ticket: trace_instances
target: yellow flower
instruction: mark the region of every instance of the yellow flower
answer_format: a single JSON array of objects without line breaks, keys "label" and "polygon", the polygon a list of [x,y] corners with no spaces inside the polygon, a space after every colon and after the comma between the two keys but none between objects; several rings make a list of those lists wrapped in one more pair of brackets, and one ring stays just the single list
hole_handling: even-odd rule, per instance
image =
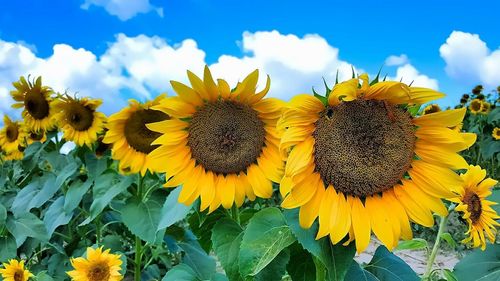
[{"label": "yellow flower", "polygon": [[272,182],[280,182],[283,170],[283,162],[278,150],[279,140],[275,125],[280,115],[283,102],[272,98],[263,99],[270,87],[270,80],[268,76],[265,89],[256,93],[256,86],[258,79],[258,70],[254,71],[232,90],[226,81],[220,79],[215,84],[209,69],[205,67],[203,80],[188,70],[188,75],[192,88],[175,81],[170,82],[179,96],[165,98],[160,105],[152,107],[169,115],[171,119],[147,125],[148,128],[162,135],[151,144],[160,146],[150,153],[150,161],[156,171],[166,172],[168,180],[165,187],[183,186],[178,200],[188,205],[201,196],[201,210],[208,209],[210,213],[221,205],[225,208],[230,208],[235,202],[237,207],[242,205],[246,197],[252,200],[256,197],[271,198],[273,191]]},{"label": "yellow flower", "polygon": [[500,128],[498,127],[497,127],[493,129],[492,134],[493,138],[496,140],[500,140]]},{"label": "yellow flower", "polygon": [[15,150],[5,154],[4,159],[6,161],[12,160],[10,161],[17,160],[22,160],[24,157],[24,152],[18,149]]},{"label": "yellow flower", "polygon": [[55,127],[56,123],[54,116],[57,113],[54,107],[54,100],[51,96],[53,92],[52,89],[46,86],[42,86],[42,77],[38,77],[35,81],[30,81],[21,76],[19,81],[13,83],[13,86],[17,89],[10,92],[13,99],[18,102],[12,105],[13,108],[24,108],[22,114],[26,124],[35,131],[45,130],[46,131],[53,129]]},{"label": "yellow flower", "polygon": [[74,270],[67,272],[73,281],[118,281],[124,279],[120,272],[122,263],[120,259],[120,255],[114,254],[110,254],[110,249],[102,251],[102,247],[95,249],[89,247],[87,250],[87,258],[80,257],[71,259],[71,263],[74,269]]},{"label": "yellow flower", "polygon": [[442,111],[440,107],[438,107],[440,106],[436,104],[433,104],[426,106],[423,111],[423,115],[429,114]]},{"label": "yellow flower", "polygon": [[473,99],[475,100],[472,100],[469,106],[469,110],[470,110],[472,114],[476,114],[481,112],[483,109],[483,103],[482,101],[478,99]]},{"label": "yellow flower", "polygon": [[162,134],[149,130],[145,124],[157,122],[169,119],[169,116],[162,112],[150,108],[157,105],[166,97],[163,94],[152,101],[142,104],[134,100],[129,100],[129,106],[110,116],[108,120],[108,130],[103,140],[103,143],[112,144],[112,155],[113,159],[119,160],[119,170],[124,170],[127,166],[130,174],[140,172],[143,176],[148,169],[152,171],[148,155],[154,149],[159,146],[150,144]]},{"label": "yellow flower", "polygon": [[429,227],[434,224],[432,212],[446,216],[447,210],[440,199],[449,197],[454,189],[461,186],[463,180],[452,170],[468,167],[467,163],[457,152],[470,147],[476,140],[476,134],[455,132],[449,128],[460,124],[465,114],[466,108],[436,112],[413,118],[402,104],[422,104],[445,95],[426,88],[411,87],[399,82],[381,82],[370,86],[367,74],[359,76],[362,82],[361,87],[357,78],[336,85],[331,91],[326,105],[312,95],[302,94],[292,98],[277,124],[281,137],[280,150],[288,155],[283,179],[280,184],[280,191],[283,197],[282,207],[289,209],[300,207],[299,221],[302,228],[309,228],[318,217],[319,227],[317,239],[329,235],[333,245],[349,236],[347,243],[355,239],[357,251],[361,252],[368,246],[372,231],[390,250],[396,246],[400,238],[412,239],[410,221]]},{"label": "yellow flower", "polygon": [[471,165],[466,173],[461,175],[463,179],[463,186],[459,190],[458,195],[449,200],[458,204],[455,210],[463,213],[463,218],[467,221],[469,228],[466,234],[470,236],[463,240],[463,244],[471,242],[473,247],[477,247],[481,246],[482,251],[486,248],[486,237],[491,243],[495,243],[496,233],[496,227],[500,226],[495,220],[499,219],[500,217],[490,206],[498,204],[495,202],[489,201],[485,198],[492,194],[491,189],[498,182],[490,178],[486,178],[486,171],[477,166]]},{"label": "yellow flower", "polygon": [[0,269],[0,273],[4,281],[26,281],[31,277],[33,277],[33,275],[29,270],[25,269],[24,265],[24,261],[19,261],[12,259],[7,263],[3,263],[4,268]]},{"label": "yellow flower", "polygon": [[94,142],[98,139],[98,135],[104,131],[106,117],[103,113],[95,111],[102,102],[101,100],[86,98],[77,99],[67,95],[61,97],[61,100],[57,102],[56,106],[59,110],[59,113],[55,116],[63,133],[63,137],[67,140],[75,142],[76,145],[81,146],[86,145],[90,148]]},{"label": "yellow flower", "polygon": [[0,145],[7,155],[18,150],[23,144],[24,139],[26,135],[24,130],[22,128],[21,122],[17,121],[13,121],[6,115],[4,115],[4,127],[0,131]]},{"label": "yellow flower", "polygon": [[491,110],[491,104],[485,101],[483,101],[482,104],[483,104],[482,107],[481,114],[488,114]]}]

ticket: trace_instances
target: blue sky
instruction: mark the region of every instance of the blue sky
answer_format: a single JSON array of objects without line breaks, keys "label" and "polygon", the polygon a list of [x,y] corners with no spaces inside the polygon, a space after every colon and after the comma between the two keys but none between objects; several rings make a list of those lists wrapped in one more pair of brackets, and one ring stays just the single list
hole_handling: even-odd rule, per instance
[{"label": "blue sky", "polygon": [[[48,77],[49,82],[63,88],[104,98],[104,102],[131,97],[147,98],[163,91],[170,91],[168,79],[181,79],[187,67],[200,64],[218,64],[216,73],[233,75],[236,80],[241,78],[247,69],[262,66],[264,72],[277,76],[277,96],[284,98],[320,85],[322,75],[331,80],[334,69],[352,65],[371,74],[376,73],[389,56],[401,56],[398,62],[391,66],[384,65],[383,72],[398,80],[398,68],[403,77],[431,86],[437,87],[449,95],[442,103],[451,104],[478,82],[493,88],[500,83],[500,37],[498,33],[500,22],[496,21],[500,7],[499,1],[491,1],[486,5],[475,5],[469,1],[416,1],[412,3],[399,1],[291,1],[177,0],[173,1],[141,0],[114,0],[115,6],[110,6],[111,0],[56,0],[48,1],[32,0],[16,1],[0,0],[0,74],[6,74],[0,80],[0,99],[4,99],[9,80],[30,73],[41,74]],[[176,55],[175,67],[166,59],[159,65],[147,65],[162,58],[161,54],[150,60],[140,61],[152,53],[146,48],[131,57],[130,52],[139,41],[156,50],[166,50],[170,53],[185,48],[193,51],[192,55]],[[287,44],[297,44],[290,47],[290,53],[279,59],[270,58],[265,44],[280,45],[284,52],[289,49]],[[26,47],[35,57],[26,63],[21,51],[13,53],[12,49]],[[322,66],[322,55],[299,57],[296,63],[286,64],[300,56],[302,52],[316,52],[328,57]],[[113,76],[102,86],[91,87],[87,85],[106,78]],[[299,84],[286,89],[287,77]],[[64,44],[66,52],[54,50],[56,44]],[[221,62],[221,56],[231,56],[231,64]],[[315,34],[305,45],[300,44],[309,34]],[[2,41],[9,58],[2,58]],[[449,38],[451,43],[442,50],[442,46]],[[301,63],[308,71],[300,71]],[[200,55],[198,61],[194,61],[195,54]],[[79,69],[79,65],[88,65],[83,69]]]}]

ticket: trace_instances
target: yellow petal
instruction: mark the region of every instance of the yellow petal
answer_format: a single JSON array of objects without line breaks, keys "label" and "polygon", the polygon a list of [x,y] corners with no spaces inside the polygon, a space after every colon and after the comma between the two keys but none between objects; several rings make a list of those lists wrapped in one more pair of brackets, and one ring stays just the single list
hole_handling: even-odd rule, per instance
[{"label": "yellow petal", "polygon": [[393,229],[391,223],[390,216],[387,212],[384,204],[379,196],[375,195],[366,198],[365,202],[365,206],[370,216],[371,227],[374,233],[381,242],[391,251],[394,246],[394,238]]},{"label": "yellow petal", "polygon": [[299,222],[301,227],[307,229],[311,227],[315,219],[318,217],[321,203],[323,197],[325,192],[325,189],[321,181],[316,188],[316,192],[312,198],[309,202],[301,207],[299,211]]},{"label": "yellow petal", "polygon": [[326,109],[325,108],[325,107],[321,101],[317,98],[311,95],[307,94],[300,94],[293,97],[292,98],[289,102],[287,106],[291,108],[309,113],[318,113]]},{"label": "yellow petal", "polygon": [[202,99],[208,100],[212,100],[210,95],[205,88],[205,86],[203,82],[200,78],[190,71],[188,70],[187,72],[188,78],[194,90],[199,94]]},{"label": "yellow petal", "polygon": [[370,241],[371,233],[371,219],[369,214],[360,199],[356,197],[349,196],[347,201],[351,201],[351,205],[352,225],[354,233],[357,252],[360,253],[364,251],[367,247]]},{"label": "yellow petal", "polygon": [[179,98],[186,102],[196,106],[200,106],[203,102],[201,98],[197,92],[188,86],[176,81],[170,81],[171,84],[174,91],[178,94]]},{"label": "yellow petal", "polygon": [[461,108],[459,109],[447,110],[433,113],[424,115],[417,118],[413,119],[413,123],[418,126],[423,126],[421,127],[430,126],[453,127],[461,123],[464,117],[466,112],[466,108]]},{"label": "yellow petal", "polygon": [[347,201],[344,195],[340,191],[337,195],[337,205],[333,211],[332,217],[333,217],[331,225],[330,234],[330,239],[333,244],[336,244],[342,240],[348,233],[351,226],[351,206]]},{"label": "yellow petal", "polygon": [[333,187],[329,186],[324,193],[320,206],[319,213],[319,227],[318,232],[316,236],[316,240],[321,238],[329,234],[331,227],[331,220],[333,208],[336,204],[335,200],[339,198],[336,196],[335,191]]},{"label": "yellow petal", "polygon": [[256,196],[263,198],[270,198],[273,192],[272,188],[272,184],[270,180],[268,180],[264,174],[258,166],[253,163],[247,170],[247,178],[251,185]]},{"label": "yellow petal", "polygon": [[411,102],[417,104],[422,104],[427,103],[431,101],[445,97],[446,95],[444,94],[431,89],[418,87],[410,87]]},{"label": "yellow petal", "polygon": [[351,101],[357,98],[357,94],[359,82],[358,78],[354,78],[349,80],[342,82],[334,86],[334,87],[330,93],[328,99],[328,105],[333,106],[340,104],[342,100],[345,101]]},{"label": "yellow petal", "polygon": [[236,182],[237,176],[234,174],[228,174],[224,179],[224,176],[220,182],[219,180],[218,186],[219,184],[218,188],[221,192],[221,202],[223,207],[227,209],[231,208],[234,202],[235,194]]}]

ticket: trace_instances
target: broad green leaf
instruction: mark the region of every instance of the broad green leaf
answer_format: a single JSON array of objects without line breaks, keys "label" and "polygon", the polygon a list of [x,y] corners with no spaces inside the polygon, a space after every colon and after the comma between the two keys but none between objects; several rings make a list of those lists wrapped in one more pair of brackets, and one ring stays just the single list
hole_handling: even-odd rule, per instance
[{"label": "broad green leaf", "polygon": [[69,213],[73,212],[73,210],[77,208],[81,201],[83,197],[88,191],[92,185],[92,180],[88,180],[84,182],[80,180],[76,180],[72,182],[72,183],[68,188],[64,201],[64,211],[69,214]]},{"label": "broad green leaf", "polygon": [[35,277],[35,280],[38,281],[53,281],[54,279],[49,275],[48,275],[46,271],[41,271],[43,272],[39,272]]},{"label": "broad green leaf", "polygon": [[196,277],[196,274],[188,265],[180,263],[182,264],[177,265],[169,270],[162,280],[163,281],[197,281],[201,280]]},{"label": "broad green leaf", "polygon": [[309,252],[305,250],[296,242],[291,248],[290,260],[287,265],[287,271],[291,277],[293,281],[304,281],[315,280],[316,276],[316,270],[314,262],[312,256]]},{"label": "broad green leaf", "polygon": [[493,125],[496,121],[497,122],[500,124],[500,107],[497,107],[488,114],[488,120],[487,118],[488,123]]},{"label": "broad green leaf", "polygon": [[64,196],[62,196],[52,203],[52,204],[47,210],[44,217],[44,222],[46,226],[49,238],[54,232],[56,228],[62,225],[66,225],[70,221],[72,217],[72,213],[68,214],[64,211],[63,207],[64,201]]},{"label": "broad green leaf", "polygon": [[378,278],[370,272],[363,269],[356,261],[352,261],[351,265],[348,270],[345,276],[345,280],[348,281],[355,281],[359,280],[366,281],[383,281],[385,280],[381,279]]},{"label": "broad green leaf", "polygon": [[243,236],[243,230],[237,223],[232,220],[224,218],[222,220],[218,221],[212,230],[212,238],[213,248],[221,264],[224,269],[229,280],[234,281],[243,280],[239,274],[238,257],[241,243]]},{"label": "broad green leaf", "polygon": [[447,281],[458,281],[458,279],[454,273],[448,269],[443,269],[443,274]]},{"label": "broad green leaf", "polygon": [[240,273],[243,277],[256,275],[276,258],[281,251],[290,245],[295,241],[290,229],[286,224],[285,218],[278,208],[267,208],[256,213],[250,221],[244,233],[240,249],[239,258]]},{"label": "broad green leaf", "polygon": [[190,244],[182,242],[178,244],[185,254],[183,258],[183,262],[191,268],[195,273],[198,278],[202,280],[209,280],[213,277],[216,272],[216,264],[215,259],[207,255],[207,253],[200,247],[196,241]]},{"label": "broad green leaf", "polygon": [[289,261],[290,257],[289,250],[285,248],[264,268],[254,277],[249,280],[256,281],[281,281],[286,272],[286,267]]},{"label": "broad green leaf", "polygon": [[465,257],[455,266],[454,271],[455,276],[458,276],[460,281],[481,281],[500,280],[500,244],[488,244],[485,251],[477,249]]},{"label": "broad green leaf", "polygon": [[[487,200],[500,203],[500,189],[493,189],[492,191],[492,195],[490,195],[487,199]],[[498,213],[496,214],[500,214],[500,204],[495,204],[497,205],[490,206]],[[500,157],[500,154],[499,155]]]},{"label": "broad green leaf", "polygon": [[212,248],[212,244],[211,237],[213,226],[222,218],[226,216],[222,210],[217,210],[209,215],[206,214],[206,212],[199,212],[197,207],[193,207],[194,212],[189,216],[188,221],[192,232],[196,235],[197,239],[201,246],[206,252],[210,252]]},{"label": "broad green leaf", "polygon": [[481,142],[480,145],[481,156],[485,159],[488,159],[492,158],[494,154],[500,152],[500,141],[493,140],[493,138],[488,138]]},{"label": "broad green leaf", "polygon": [[6,221],[7,217],[7,211],[3,204],[0,203],[0,229],[2,229]]},{"label": "broad green leaf", "polygon": [[369,264],[364,267],[365,270],[371,273],[379,279],[386,281],[419,281],[420,279],[410,266],[401,259],[387,250],[386,246],[379,246],[376,251],[372,259]]},{"label": "broad green leaf", "polygon": [[110,251],[112,252],[118,252],[123,250],[123,239],[121,236],[117,235],[108,235],[104,237],[103,238],[101,244],[104,245],[104,248],[112,250]]},{"label": "broad green leaf", "polygon": [[398,245],[394,250],[394,251],[407,250],[413,250],[424,249],[428,247],[428,244],[426,240],[424,239],[418,238],[414,238],[414,239],[406,241],[401,241]]},{"label": "broad green leaf", "polygon": [[344,246],[340,244],[332,245],[331,241],[326,237],[319,240],[315,239],[318,228],[316,222],[310,229],[304,229],[299,225],[298,210],[294,209],[295,210],[286,210],[284,213],[287,222],[298,241],[302,246],[305,249],[321,261],[327,270],[327,278],[331,281],[343,280],[346,273],[350,266],[355,253],[355,247],[353,242],[349,246]]},{"label": "broad green leaf", "polygon": [[0,263],[8,261],[8,260],[16,257],[17,255],[17,247],[15,238],[12,235],[8,234],[8,235],[1,237],[0,238]]},{"label": "broad green leaf", "polygon": [[105,171],[107,167],[107,163],[108,159],[105,157],[99,158],[95,157],[97,156],[93,153],[90,152],[85,154],[85,161],[88,177],[95,180],[99,176]]},{"label": "broad green leaf", "polygon": [[456,242],[453,238],[450,233],[446,232],[441,234],[440,238],[446,241],[450,247],[454,248],[457,247],[457,243]]},{"label": "broad green leaf", "polygon": [[163,206],[160,213],[160,218],[157,231],[164,229],[185,218],[189,212],[192,206],[187,206],[183,204],[178,202],[178,198],[181,190],[182,189],[178,188],[172,191],[167,197]]},{"label": "broad green leaf", "polygon": [[48,238],[47,230],[44,223],[37,217],[31,213],[26,213],[19,216],[20,217],[9,216],[7,222],[7,228],[11,234],[15,237],[17,246],[19,247],[23,244],[27,237],[32,237],[39,240],[43,241],[47,241],[49,237]]},{"label": "broad green leaf", "polygon": [[155,243],[159,219],[159,215],[161,208],[161,204],[157,201],[153,199],[143,202],[136,198],[130,198],[120,211],[123,222],[131,232],[139,237],[143,240],[151,243]]},{"label": "broad green leaf", "polygon": [[[39,178],[38,177],[32,178],[30,183],[20,190],[14,199],[10,209],[11,212],[17,215],[28,212],[29,206],[31,201],[35,196],[42,188],[44,185],[43,183],[46,179],[46,177]],[[56,180],[53,176],[51,180]]]}]

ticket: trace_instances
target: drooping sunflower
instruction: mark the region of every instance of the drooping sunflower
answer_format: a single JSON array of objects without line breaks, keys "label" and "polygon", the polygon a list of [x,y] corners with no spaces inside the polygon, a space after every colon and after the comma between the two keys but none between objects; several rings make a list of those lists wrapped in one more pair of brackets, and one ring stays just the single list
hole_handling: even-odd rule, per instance
[{"label": "drooping sunflower", "polygon": [[71,263],[74,269],[74,270],[67,272],[73,281],[119,281],[123,279],[123,277],[120,272],[122,263],[118,254],[111,254],[109,249],[103,251],[102,247],[95,249],[89,247],[87,250],[87,258],[80,257],[71,259]]},{"label": "drooping sunflower", "polygon": [[423,115],[429,114],[442,111],[438,104],[431,104],[427,106],[426,106],[423,111]]},{"label": "drooping sunflower", "polygon": [[472,114],[476,114],[481,113],[481,112],[483,109],[483,102],[481,100],[477,99],[473,99],[470,104],[469,106],[469,110],[470,110]]},{"label": "drooping sunflower", "polygon": [[6,115],[4,115],[4,126],[0,132],[0,145],[5,153],[9,154],[18,150],[19,150],[19,146],[22,146],[26,135],[24,130],[22,129],[22,125],[20,121],[13,121]]},{"label": "drooping sunflower", "polygon": [[56,121],[53,116],[58,112],[54,106],[53,90],[47,86],[42,86],[42,76],[33,81],[26,80],[22,75],[19,81],[13,83],[15,90],[11,91],[10,93],[13,98],[17,102],[12,105],[13,108],[24,108],[22,114],[25,124],[35,131],[45,130],[46,131],[53,129],[56,125]]},{"label": "drooping sunflower", "polygon": [[482,251],[486,249],[486,238],[493,244],[495,241],[497,228],[500,224],[495,220],[500,219],[500,216],[490,207],[499,203],[488,201],[487,197],[492,194],[491,188],[496,185],[497,181],[490,178],[486,178],[486,171],[480,167],[471,165],[466,173],[461,175],[463,179],[463,186],[459,190],[458,196],[451,198],[450,201],[457,203],[456,211],[463,212],[463,218],[468,224],[469,229],[465,234],[469,236],[461,242],[466,243],[471,243],[473,247],[477,247],[481,246]]},{"label": "drooping sunflower", "polygon": [[253,201],[255,197],[270,198],[273,192],[272,182],[280,182],[283,170],[283,161],[278,149],[279,139],[275,126],[281,112],[283,102],[273,98],[264,98],[270,87],[269,76],[265,87],[262,91],[256,92],[258,77],[257,69],[250,74],[232,91],[226,81],[220,79],[215,84],[209,69],[205,67],[203,80],[188,70],[188,75],[192,88],[175,81],[171,81],[172,86],[179,96],[165,98],[159,105],[152,107],[169,115],[171,119],[150,124],[146,127],[162,135],[151,144],[160,146],[150,153],[150,160],[155,170],[167,173],[166,187],[174,187],[183,184],[179,199],[181,203],[189,204],[201,196],[201,211],[209,208],[209,212],[213,211],[221,205],[225,208],[231,208],[234,202],[238,206],[242,205],[246,197]]},{"label": "drooping sunflower", "polygon": [[23,130],[25,134],[23,142],[23,146],[27,147],[29,145],[35,142],[39,142],[43,143],[47,140],[46,131],[42,130],[37,131],[32,128],[28,126],[27,126],[25,122],[22,127],[22,131]]},{"label": "drooping sunflower", "polygon": [[29,270],[25,269],[24,261],[18,261],[14,259],[12,259],[7,263],[3,263],[3,269],[0,269],[0,273],[4,281],[27,281],[29,278],[34,276]]},{"label": "drooping sunflower", "polygon": [[129,100],[129,106],[114,114],[109,117],[107,126],[108,130],[103,140],[103,143],[112,144],[112,155],[113,159],[119,160],[119,170],[121,171],[128,167],[129,173],[140,173],[144,175],[148,169],[152,170],[147,155],[159,145],[152,145],[150,144],[162,134],[149,130],[145,124],[163,121],[169,119],[168,115],[161,111],[151,109],[151,107],[158,105],[165,97],[165,95],[159,95],[156,99],[142,104],[134,100]]},{"label": "drooping sunflower", "polygon": [[357,251],[361,252],[367,247],[372,231],[390,250],[396,246],[400,238],[411,239],[410,221],[429,227],[435,223],[431,212],[446,216],[447,210],[440,199],[452,195],[453,189],[461,186],[462,180],[453,170],[468,167],[467,163],[457,152],[465,149],[474,143],[476,138],[474,134],[456,132],[448,128],[458,125],[463,119],[466,109],[449,110],[428,114],[415,118],[406,110],[406,104],[422,104],[444,95],[429,89],[408,86],[399,82],[387,81],[370,85],[367,74],[359,77],[337,84],[323,101],[311,95],[303,94],[292,98],[277,124],[281,137],[280,150],[288,153],[284,176],[280,185],[284,208],[300,208],[299,214],[300,226],[308,229],[319,216],[319,228],[316,239],[329,235],[332,243],[336,244],[349,235],[349,241],[355,240]]},{"label": "drooping sunflower", "polygon": [[499,127],[495,127],[492,132],[492,135],[495,140],[500,140],[500,129]]},{"label": "drooping sunflower", "polygon": [[102,113],[95,110],[101,105],[102,101],[97,99],[83,98],[74,98],[68,95],[61,96],[55,107],[59,109],[59,111],[55,117],[63,133],[63,138],[69,141],[73,141],[79,146],[87,145],[89,148],[98,139],[98,135],[104,131],[106,116]]}]

